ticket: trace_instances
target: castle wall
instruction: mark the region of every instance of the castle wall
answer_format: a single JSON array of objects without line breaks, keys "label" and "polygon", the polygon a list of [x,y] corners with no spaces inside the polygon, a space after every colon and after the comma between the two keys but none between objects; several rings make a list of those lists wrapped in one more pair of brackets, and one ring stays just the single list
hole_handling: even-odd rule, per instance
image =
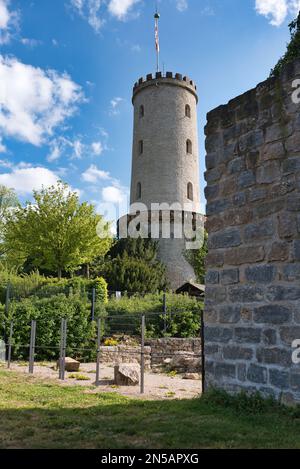
[{"label": "castle wall", "polygon": [[291,65],[287,66],[278,80],[271,79],[208,114],[206,132],[207,229],[209,233],[209,245],[205,313],[205,345],[207,386],[215,386],[234,392],[243,389],[260,392],[280,398],[285,402],[300,401],[300,365],[292,362],[292,342],[300,336],[300,105],[292,101],[294,79],[300,79],[300,60]]}]

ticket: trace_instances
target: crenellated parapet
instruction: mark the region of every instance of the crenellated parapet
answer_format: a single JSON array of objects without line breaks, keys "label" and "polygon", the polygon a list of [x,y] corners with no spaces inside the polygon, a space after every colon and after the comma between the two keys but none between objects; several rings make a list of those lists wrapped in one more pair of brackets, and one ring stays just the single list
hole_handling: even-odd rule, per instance
[{"label": "crenellated parapet", "polygon": [[156,72],[156,74],[147,74],[146,78],[142,77],[134,84],[133,93],[133,100],[138,93],[142,90],[150,86],[157,86],[164,85],[179,86],[192,92],[192,93],[196,98],[198,103],[197,87],[194,81],[189,78],[188,76],[184,76],[179,73],[167,72],[164,74],[161,72]]}]

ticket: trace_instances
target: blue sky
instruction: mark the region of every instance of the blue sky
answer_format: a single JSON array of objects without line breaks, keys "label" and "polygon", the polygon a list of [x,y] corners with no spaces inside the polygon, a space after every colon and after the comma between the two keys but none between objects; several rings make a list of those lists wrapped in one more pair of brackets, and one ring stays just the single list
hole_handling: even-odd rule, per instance
[{"label": "blue sky", "polygon": [[[131,165],[132,119],[131,93],[133,84],[139,77],[155,71],[154,24],[153,15],[155,2],[150,0],[0,0],[0,183],[15,188],[22,201],[29,199],[32,189],[51,184],[60,177],[80,192],[81,199],[94,202],[100,211],[105,203],[124,201],[129,190]],[[287,26],[300,7],[300,0],[162,0],[158,2],[161,15],[160,29],[161,60],[165,65],[165,70],[187,74],[197,83],[199,94],[200,176],[202,204],[204,184],[203,175],[205,158],[203,129],[208,111],[252,87],[267,77],[271,68],[284,51],[289,35]]]}]

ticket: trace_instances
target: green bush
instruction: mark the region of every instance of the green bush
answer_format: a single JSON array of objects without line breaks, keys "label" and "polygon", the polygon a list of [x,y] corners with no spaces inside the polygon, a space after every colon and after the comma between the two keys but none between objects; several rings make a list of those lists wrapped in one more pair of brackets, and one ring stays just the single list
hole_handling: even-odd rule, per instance
[{"label": "green bush", "polygon": [[[60,332],[61,318],[67,319],[67,354],[74,358],[85,359],[90,359],[95,353],[95,347],[96,327],[95,323],[91,321],[90,310],[90,302],[82,298],[78,295],[67,296],[63,294],[58,295],[45,298],[34,297],[22,299],[21,301],[11,303],[8,318],[4,318],[4,313],[0,311],[0,328],[4,325],[6,329],[6,334],[9,329],[9,321],[14,320],[13,349],[14,358],[21,359],[28,359],[28,347],[23,347],[29,344],[31,319],[37,320],[36,344],[36,359],[43,360],[57,359],[59,354]],[[88,351],[83,349],[93,349],[93,352]]]},{"label": "green bush", "polygon": [[141,322],[140,317],[141,313],[146,315],[146,321],[147,337],[154,337],[170,336],[175,337],[194,337],[200,334],[200,313],[203,308],[203,303],[194,298],[184,295],[178,295],[167,293],[166,298],[167,314],[166,318],[167,322],[167,329],[164,333],[163,297],[163,294],[148,294],[143,297],[139,296],[126,297],[126,295],[120,299],[111,299],[106,306],[107,315],[112,318],[109,321],[111,333],[117,333],[140,334],[140,328]]}]

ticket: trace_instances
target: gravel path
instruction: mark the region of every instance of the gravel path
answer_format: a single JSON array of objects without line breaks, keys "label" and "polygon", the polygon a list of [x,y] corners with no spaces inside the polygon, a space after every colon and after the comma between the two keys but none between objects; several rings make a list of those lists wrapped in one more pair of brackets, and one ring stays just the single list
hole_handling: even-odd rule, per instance
[{"label": "gravel path", "polygon": [[[105,392],[114,392],[126,396],[151,400],[164,399],[181,399],[194,398],[199,396],[201,392],[201,380],[188,380],[184,379],[179,375],[173,377],[166,374],[145,372],[145,393],[141,396],[139,386],[126,386],[118,387],[113,384],[113,380],[114,370],[113,366],[101,365],[100,374],[100,385],[95,388],[95,364],[80,364],[80,373],[72,373],[66,372],[65,377],[65,381],[58,380],[58,372],[54,363],[46,363],[40,364],[36,363],[34,369],[34,374],[33,378],[52,380],[57,384],[64,386],[79,386],[89,387],[85,391],[90,393]],[[12,363],[11,368],[12,371],[23,373],[28,373],[28,366],[22,364]]]}]

